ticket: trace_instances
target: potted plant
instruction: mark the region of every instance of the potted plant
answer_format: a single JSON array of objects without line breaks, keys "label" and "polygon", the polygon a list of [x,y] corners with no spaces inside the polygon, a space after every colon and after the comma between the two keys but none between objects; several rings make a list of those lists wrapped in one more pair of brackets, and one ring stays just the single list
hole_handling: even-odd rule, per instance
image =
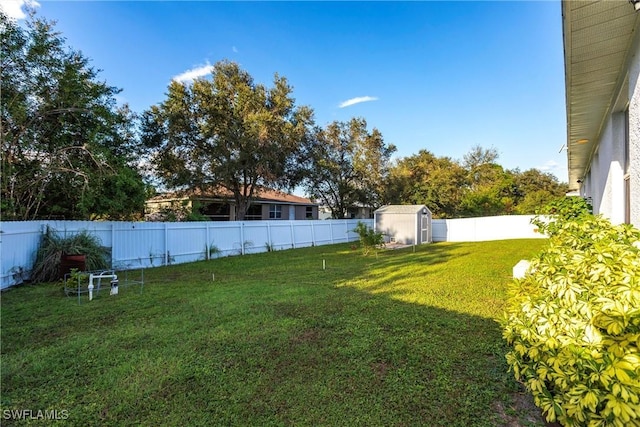
[{"label": "potted plant", "polygon": [[109,249],[103,247],[99,238],[90,234],[85,230],[71,236],[64,237],[48,227],[43,235],[40,245],[36,253],[36,259],[31,277],[32,282],[49,282],[61,279],[74,268],[80,271],[91,271],[109,268]]}]

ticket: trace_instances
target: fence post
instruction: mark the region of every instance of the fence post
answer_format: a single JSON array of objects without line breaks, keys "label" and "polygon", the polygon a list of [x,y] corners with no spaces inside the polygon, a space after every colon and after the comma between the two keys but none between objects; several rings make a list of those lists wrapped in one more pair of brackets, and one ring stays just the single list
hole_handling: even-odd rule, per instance
[{"label": "fence post", "polygon": [[115,224],[112,220],[111,225],[111,237],[112,241],[111,252],[111,268],[114,269],[115,267],[115,258],[114,254],[116,245],[115,242]]},{"label": "fence post", "polygon": [[295,250],[296,246],[295,235],[293,222],[294,221],[290,220],[290,228],[291,236],[292,246]]},{"label": "fence post", "polygon": [[205,258],[206,260],[210,260],[210,253],[209,249],[210,245],[209,222],[207,221],[205,224],[205,236],[206,240],[205,247]]},{"label": "fence post", "polygon": [[[271,231],[270,222],[267,222],[268,241],[269,248],[270,246],[271,248],[273,244],[272,240]],[[274,247],[273,249],[275,249]]]},{"label": "fence post", "polygon": [[245,247],[244,240],[245,242],[244,235],[244,222],[241,222],[240,225],[241,243],[240,241],[241,249],[241,254],[244,255],[245,255]]},{"label": "fence post", "polygon": [[313,220],[311,220],[310,225],[311,225],[312,237],[312,246],[317,246],[315,235],[315,231],[314,224]]},{"label": "fence post", "polygon": [[330,232],[330,239],[332,244],[334,243],[333,232],[333,221],[331,220],[329,220]]},{"label": "fence post", "polygon": [[169,248],[168,247],[168,224],[170,223],[164,222],[164,253],[163,257],[165,266],[168,265],[168,252]]}]

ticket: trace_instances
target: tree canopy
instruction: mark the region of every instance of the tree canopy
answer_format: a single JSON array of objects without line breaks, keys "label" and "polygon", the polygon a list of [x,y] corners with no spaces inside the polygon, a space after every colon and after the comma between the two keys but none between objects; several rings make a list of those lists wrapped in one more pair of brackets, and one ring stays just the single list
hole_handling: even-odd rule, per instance
[{"label": "tree canopy", "polygon": [[308,148],[307,166],[303,185],[308,195],[330,208],[333,218],[343,218],[348,214],[348,210],[354,206],[379,207],[384,201],[390,156],[396,150],[395,146],[386,144],[380,132],[375,128],[369,133],[366,121],[361,118],[354,118],[347,122],[333,121],[323,129],[317,128]]},{"label": "tree canopy", "polygon": [[532,169],[522,172],[518,170],[506,170],[496,162],[499,156],[497,150],[475,146],[460,162],[447,157],[437,157],[427,150],[421,150],[418,154],[397,160],[390,171],[387,189],[389,202],[394,203],[423,204],[428,205],[435,218],[445,218],[486,216],[506,214],[535,214],[536,210],[550,201],[565,195],[568,189],[567,185],[561,183],[551,174]]},{"label": "tree canopy", "polygon": [[261,186],[286,190],[302,186],[308,196],[329,207],[334,218],[344,218],[353,207],[376,208],[387,203],[426,204],[436,217],[447,218],[505,214],[531,214],[554,198],[564,196],[568,187],[550,174],[536,170],[505,170],[498,162],[498,150],[475,146],[459,161],[420,150],[417,154],[390,161],[397,147],[386,143],[379,129],[368,130],[365,118],[354,118],[345,122],[335,121],[322,128],[314,126],[313,111],[309,106],[297,106],[287,79],[275,73],[271,87],[256,83],[250,74],[236,63],[224,60],[215,64],[210,75],[188,83],[171,81],[164,101],[147,109],[140,117],[115,101],[120,90],[99,79],[99,71],[90,66],[89,59],[66,45],[66,40],[54,29],[54,23],[30,15],[23,28],[0,11],[0,29],[3,35],[0,60],[1,158],[0,207],[3,219],[22,220],[45,218],[84,219],[130,219],[140,217],[149,188],[142,178],[140,160],[145,159],[156,182],[167,188],[216,193],[217,189],[233,194],[237,219],[243,219]]},{"label": "tree canopy", "polygon": [[304,145],[313,121],[313,111],[306,106],[296,107],[291,88],[286,79],[276,74],[271,88],[255,83],[251,75],[234,62],[220,61],[214,65],[210,78],[200,78],[189,84],[173,81],[169,86],[166,100],[143,113],[142,140],[150,151],[152,164],[161,181],[169,187],[207,191],[222,188],[232,192],[236,205],[238,219],[243,219],[259,187],[292,188],[300,179],[300,168]]},{"label": "tree canopy", "polygon": [[468,183],[466,170],[456,161],[447,157],[437,157],[427,150],[420,150],[417,154],[398,160],[390,170],[388,189],[388,199],[391,204],[423,204],[429,207],[434,217],[455,217],[460,215],[461,201]]},{"label": "tree canopy", "polygon": [[2,88],[0,94],[2,129],[2,180],[0,186],[3,219],[25,220],[50,217],[67,219],[112,218],[129,218],[141,214],[145,198],[145,185],[135,166],[134,116],[126,107],[117,107],[115,97],[119,90],[98,79],[98,71],[89,66],[89,60],[80,53],[66,46],[65,40],[54,28],[54,24],[31,15],[23,28],[0,11],[0,29],[3,35],[0,62]]}]

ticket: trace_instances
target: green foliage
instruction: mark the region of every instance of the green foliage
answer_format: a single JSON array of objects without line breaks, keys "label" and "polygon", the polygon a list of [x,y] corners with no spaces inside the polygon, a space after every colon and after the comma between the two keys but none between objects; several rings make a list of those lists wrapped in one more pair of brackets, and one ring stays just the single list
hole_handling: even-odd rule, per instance
[{"label": "green foliage", "polygon": [[192,206],[190,210],[185,217],[184,221],[193,221],[191,222],[200,221],[209,221],[210,219],[209,217],[201,213],[202,203],[198,201],[193,201]]},{"label": "green foliage", "polygon": [[202,213],[202,203],[196,200],[179,200],[175,201],[171,201],[169,205],[163,207],[158,211],[145,216],[147,221],[174,222],[183,222],[210,221],[210,218]]},{"label": "green foliage", "polygon": [[51,282],[59,279],[60,275],[60,266],[63,255],[85,255],[86,259],[85,264],[88,271],[104,269],[108,268],[109,250],[103,247],[99,238],[90,234],[84,230],[77,234],[67,237],[63,236],[54,230],[47,228],[41,239],[39,247],[36,253],[36,258],[31,276],[31,280],[36,283],[43,282]]},{"label": "green foliage", "polygon": [[540,232],[552,236],[563,232],[564,227],[574,227],[573,221],[579,222],[583,219],[592,217],[592,208],[589,202],[581,197],[572,197],[570,196],[556,199],[541,207],[538,211],[539,216],[533,219],[531,223],[538,227]]},{"label": "green foliage", "polygon": [[390,169],[387,191],[387,199],[394,204],[423,204],[429,207],[435,218],[453,218],[459,216],[461,207],[461,202],[468,184],[468,178],[465,169],[457,162],[447,157],[437,157],[427,150],[420,150],[418,154],[401,159]]},{"label": "green foliage", "polygon": [[515,206],[514,211],[516,214],[523,215],[537,214],[542,206],[544,206],[555,200],[561,198],[546,190],[535,190],[526,193],[520,200],[519,203]]},{"label": "green foliage", "polygon": [[360,243],[363,250],[363,254],[366,256],[372,251],[376,250],[384,245],[384,238],[382,233],[376,231],[362,222],[359,221],[356,227],[353,231],[359,235]]},{"label": "green foliage", "polygon": [[389,168],[390,157],[397,147],[385,143],[380,132],[375,127],[370,133],[367,129],[367,122],[362,118],[354,118],[347,122],[334,121],[322,129],[318,129],[310,140],[308,146],[304,183],[305,191],[313,198],[319,200],[331,209],[332,218],[346,218],[350,208],[358,205],[376,208],[383,204]]},{"label": "green foliage", "polygon": [[568,198],[545,207],[544,212],[556,215],[551,222],[539,221],[540,227],[550,235],[548,246],[533,260],[528,274],[511,285],[503,335],[511,348],[506,357],[511,370],[533,395],[536,403],[545,413],[548,421],[556,420],[566,426],[640,426],[640,231],[628,225],[613,225],[606,219],[589,214],[590,207],[582,198]]},{"label": "green foliage", "polygon": [[286,79],[275,74],[272,87],[256,84],[250,74],[234,62],[220,61],[214,65],[210,78],[201,78],[189,84],[173,81],[168,88],[167,99],[151,108],[142,115],[142,141],[149,151],[152,165],[159,177],[167,187],[206,190],[222,188],[232,192],[238,221],[243,219],[260,186],[290,188],[298,183],[302,147],[312,122],[312,110],[306,106],[296,107],[291,88]]},{"label": "green foliage", "polygon": [[88,289],[90,276],[89,273],[83,272],[75,268],[72,268],[69,275],[66,279],[64,285],[64,291],[66,295],[78,294],[78,292],[82,292]]},{"label": "green foliage", "polygon": [[498,155],[497,150],[473,147],[461,162],[445,157],[437,157],[428,151],[422,149],[418,154],[398,160],[390,170],[387,188],[387,201],[396,204],[424,204],[430,208],[434,218],[447,218],[518,214],[534,214],[543,205],[553,199],[564,196],[567,190],[567,185],[559,182],[555,176],[532,169],[522,172],[518,169],[506,170],[497,163]]},{"label": "green foliage", "polygon": [[210,244],[207,250],[205,250],[205,251],[207,255],[206,259],[212,259],[220,256],[222,252],[217,245],[213,244]]},{"label": "green foliage", "polygon": [[53,23],[38,18],[32,13],[23,27],[0,12],[0,27],[3,33],[0,101],[2,120],[2,143],[0,196],[3,219],[24,220],[43,218],[87,219],[96,218],[121,219],[135,217],[143,211],[145,186],[136,166],[138,160],[133,128],[135,116],[126,106],[117,107],[116,96],[120,90],[100,81],[97,70],[90,67],[88,58],[66,46],[66,41],[55,29]]}]

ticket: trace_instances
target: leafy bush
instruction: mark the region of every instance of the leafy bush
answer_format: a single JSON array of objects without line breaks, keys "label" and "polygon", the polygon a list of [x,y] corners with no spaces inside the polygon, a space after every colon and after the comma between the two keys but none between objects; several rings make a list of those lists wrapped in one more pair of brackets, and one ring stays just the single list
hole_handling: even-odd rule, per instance
[{"label": "leafy bush", "polygon": [[81,254],[86,256],[86,267],[89,271],[94,270],[105,269],[109,267],[108,259],[110,255],[108,249],[103,247],[99,238],[84,231],[69,237],[64,237],[48,227],[41,240],[40,245],[36,253],[36,258],[31,276],[31,280],[35,282],[48,282],[58,280],[60,276],[60,267],[63,254]]},{"label": "leafy bush", "polygon": [[574,220],[578,221],[582,218],[592,216],[592,206],[588,201],[581,197],[571,196],[557,199],[545,205],[537,212],[540,215],[532,220],[533,224],[539,227],[540,231],[548,235],[552,235],[558,232],[558,228],[570,221]]},{"label": "leafy bush", "polygon": [[613,226],[607,219],[584,212],[584,205],[575,198],[573,208],[564,204],[551,221],[541,225],[550,237],[548,245],[532,262],[528,274],[511,285],[503,334],[511,348],[506,356],[510,369],[533,395],[535,402],[544,412],[548,421],[556,420],[566,426],[640,426],[640,231],[628,225]]},{"label": "leafy bush", "polygon": [[353,231],[359,235],[359,239],[363,250],[363,255],[368,255],[371,251],[381,247],[384,243],[383,233],[377,232],[362,222],[358,222],[356,227]]}]

